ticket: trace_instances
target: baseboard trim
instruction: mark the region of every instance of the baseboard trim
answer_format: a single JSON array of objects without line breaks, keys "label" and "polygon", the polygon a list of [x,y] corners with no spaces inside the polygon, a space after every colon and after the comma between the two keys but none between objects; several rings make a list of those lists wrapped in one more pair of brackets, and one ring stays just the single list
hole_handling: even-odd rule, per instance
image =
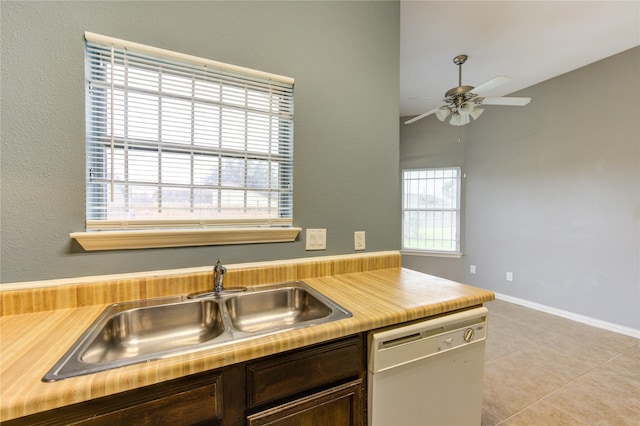
[{"label": "baseboard trim", "polygon": [[505,301],[533,309],[554,315],[599,328],[625,335],[640,339],[640,330],[609,322],[604,321],[567,311],[555,308],[541,304],[498,293],[495,294],[496,299]]}]

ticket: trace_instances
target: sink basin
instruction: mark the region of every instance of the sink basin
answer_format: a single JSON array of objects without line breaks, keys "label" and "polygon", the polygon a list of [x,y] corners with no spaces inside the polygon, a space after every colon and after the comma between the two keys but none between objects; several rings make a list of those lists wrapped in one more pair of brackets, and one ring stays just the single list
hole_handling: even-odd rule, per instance
[{"label": "sink basin", "polygon": [[186,346],[196,345],[218,337],[224,332],[224,325],[219,304],[212,300],[202,300],[197,302],[187,303],[179,303],[149,307],[134,308],[119,313],[107,319],[97,335],[80,355],[81,362],[90,363],[101,363],[115,361],[121,359],[148,355],[168,351]]},{"label": "sink basin", "polygon": [[55,366],[43,377],[43,381],[53,381],[84,374],[92,373],[183,352],[186,348],[196,346],[217,339],[225,340],[226,329],[220,305],[216,300],[206,299],[183,302],[181,296],[147,301],[130,302],[111,305],[94,322]]},{"label": "sink basin", "polygon": [[225,305],[230,317],[232,326],[238,330],[251,333],[291,327],[295,325],[329,316],[333,311],[329,306],[310,294],[308,290],[298,287],[287,287],[234,296],[226,300]]},{"label": "sink basin", "polygon": [[312,326],[350,317],[352,314],[302,281],[248,288],[246,292],[231,292],[200,294],[191,299],[180,296],[168,298],[112,304],[104,311],[42,379],[47,382],[103,371],[145,361],[196,351],[286,330]]}]

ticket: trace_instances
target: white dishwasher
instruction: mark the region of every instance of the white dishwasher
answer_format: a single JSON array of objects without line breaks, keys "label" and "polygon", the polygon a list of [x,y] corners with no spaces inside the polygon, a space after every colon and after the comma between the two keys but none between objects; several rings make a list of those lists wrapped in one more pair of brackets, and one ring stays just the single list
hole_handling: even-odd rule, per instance
[{"label": "white dishwasher", "polygon": [[399,327],[369,333],[368,392],[368,422],[370,426],[476,426],[481,424],[483,389],[484,360],[488,310],[483,307],[471,309]]}]

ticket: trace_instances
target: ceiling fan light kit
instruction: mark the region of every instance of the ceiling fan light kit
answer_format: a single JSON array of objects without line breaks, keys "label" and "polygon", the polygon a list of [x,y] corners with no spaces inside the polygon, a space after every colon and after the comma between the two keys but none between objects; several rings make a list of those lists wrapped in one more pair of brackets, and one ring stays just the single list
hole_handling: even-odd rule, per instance
[{"label": "ceiling fan light kit", "polygon": [[471,116],[474,120],[478,118],[484,111],[484,109],[483,108],[475,107],[474,108],[470,113]]},{"label": "ceiling fan light kit", "polygon": [[465,85],[462,85],[462,66],[469,57],[466,55],[458,55],[452,60],[459,68],[459,82],[458,86],[447,91],[443,100],[447,104],[440,107],[417,116],[405,122],[405,124],[410,124],[434,113],[440,121],[444,121],[447,117],[451,116],[449,123],[456,126],[463,126],[467,124],[471,121],[470,117],[476,120],[485,110],[479,107],[481,104],[492,105],[525,106],[530,102],[530,98],[506,97],[499,97],[489,98],[481,95],[511,80],[508,76],[498,76],[484,83],[477,87]]},{"label": "ceiling fan light kit", "polygon": [[443,121],[450,115],[451,111],[448,107],[444,106],[442,107],[440,107],[435,113],[437,118],[441,121]]}]

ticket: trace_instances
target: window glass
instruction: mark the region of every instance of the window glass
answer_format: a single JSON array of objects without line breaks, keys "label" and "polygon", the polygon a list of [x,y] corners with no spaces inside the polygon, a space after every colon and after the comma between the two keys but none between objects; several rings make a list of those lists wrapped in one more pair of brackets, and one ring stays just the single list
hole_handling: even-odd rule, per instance
[{"label": "window glass", "polygon": [[437,169],[403,170],[403,238],[402,247],[406,250],[411,250],[441,252],[460,252],[460,168],[444,168]]}]

